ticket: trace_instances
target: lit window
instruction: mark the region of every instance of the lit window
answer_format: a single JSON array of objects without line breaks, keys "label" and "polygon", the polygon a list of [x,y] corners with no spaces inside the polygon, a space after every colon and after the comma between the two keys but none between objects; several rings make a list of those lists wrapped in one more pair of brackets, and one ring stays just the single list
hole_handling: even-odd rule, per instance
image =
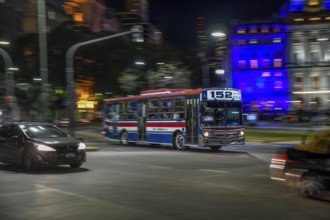
[{"label": "lit window", "polygon": [[294,89],[297,90],[302,90],[303,88],[303,74],[301,73],[297,73],[299,74],[295,74],[294,79]]},{"label": "lit window", "polygon": [[239,34],[245,34],[246,33],[245,29],[238,29],[237,32]]},{"label": "lit window", "polygon": [[83,14],[81,13],[75,13],[74,16],[74,21],[77,22],[78,22],[82,23],[83,21]]},{"label": "lit window", "polygon": [[255,26],[251,26],[249,30],[250,33],[257,33],[257,27]]},{"label": "lit window", "polygon": [[248,42],[251,44],[257,44],[258,41],[256,39],[252,39]]},{"label": "lit window", "polygon": [[318,0],[309,0],[308,3],[309,6],[316,6],[320,4],[320,1]]},{"label": "lit window", "polygon": [[282,67],[282,59],[274,59],[274,67]]},{"label": "lit window", "polygon": [[283,76],[282,72],[275,72],[274,76],[276,77],[280,77]]},{"label": "lit window", "polygon": [[310,21],[320,21],[322,19],[319,17],[313,17],[308,19]]},{"label": "lit window", "polygon": [[250,67],[253,68],[258,68],[258,60],[250,60]]},{"label": "lit window", "polygon": [[238,45],[242,45],[246,44],[246,41],[244,40],[238,40]]},{"label": "lit window", "polygon": [[271,75],[271,73],[269,72],[262,72],[262,77],[270,77]]},{"label": "lit window", "polygon": [[48,14],[48,18],[52,20],[55,20],[56,19],[56,15],[54,11],[49,11]]},{"label": "lit window", "polygon": [[268,59],[263,59],[262,62],[263,67],[267,68],[270,67],[270,60]]},{"label": "lit window", "polygon": [[312,73],[311,76],[312,89],[319,89],[320,87],[320,79],[319,81],[320,77],[320,74],[318,73]]},{"label": "lit window", "polygon": [[296,22],[300,22],[304,21],[304,18],[295,18],[294,21]]},{"label": "lit window", "polygon": [[242,68],[246,68],[246,61],[244,60],[239,60],[239,67]]},{"label": "lit window", "polygon": [[283,82],[281,81],[275,81],[274,84],[274,89],[283,89]]},{"label": "lit window", "polygon": [[269,25],[264,25],[262,26],[261,27],[261,33],[269,33]]},{"label": "lit window", "polygon": [[282,39],[280,38],[274,38],[273,41],[273,43],[281,43],[282,41]]}]

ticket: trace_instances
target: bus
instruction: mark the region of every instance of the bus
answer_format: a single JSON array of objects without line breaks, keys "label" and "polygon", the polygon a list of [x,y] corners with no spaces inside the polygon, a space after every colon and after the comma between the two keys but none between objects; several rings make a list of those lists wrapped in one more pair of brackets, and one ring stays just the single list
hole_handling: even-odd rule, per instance
[{"label": "bus", "polygon": [[170,145],[173,149],[182,150],[186,150],[191,146],[208,147],[214,150],[219,150],[222,146],[229,145],[245,145],[245,137],[243,123],[241,90],[230,88],[209,88],[207,89],[160,89],[143,91],[140,95],[105,99],[104,102],[104,116],[103,125],[105,137],[126,144],[133,143]]}]

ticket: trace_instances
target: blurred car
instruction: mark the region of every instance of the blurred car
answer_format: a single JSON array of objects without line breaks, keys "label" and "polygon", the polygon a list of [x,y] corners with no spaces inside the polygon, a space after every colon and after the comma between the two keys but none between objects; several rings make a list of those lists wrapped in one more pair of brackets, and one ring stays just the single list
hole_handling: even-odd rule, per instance
[{"label": "blurred car", "polygon": [[69,165],[73,168],[79,168],[83,162],[86,162],[86,157],[85,144],[82,142],[69,135],[54,125],[47,123],[24,122],[11,123],[13,124],[3,125],[0,129],[0,162],[9,163],[20,165],[26,170],[30,170],[39,166],[65,165]]},{"label": "blurred car", "polygon": [[323,199],[328,199],[330,194],[330,131],[324,131],[310,137],[308,142],[303,141],[301,145],[290,147],[281,148],[273,155],[269,169],[270,169],[270,175],[271,179],[285,183],[298,189],[301,195],[314,198]]}]

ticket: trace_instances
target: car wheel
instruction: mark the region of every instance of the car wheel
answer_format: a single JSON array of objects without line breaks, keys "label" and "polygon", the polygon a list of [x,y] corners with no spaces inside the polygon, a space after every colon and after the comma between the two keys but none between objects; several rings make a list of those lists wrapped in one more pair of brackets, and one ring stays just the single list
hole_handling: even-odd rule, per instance
[{"label": "car wheel", "polygon": [[121,133],[121,137],[120,138],[121,144],[126,145],[128,144],[128,133],[125,131]]},{"label": "car wheel", "polygon": [[82,164],[81,162],[77,163],[73,163],[69,164],[71,168],[80,168]]},{"label": "car wheel", "polygon": [[217,151],[223,146],[212,146],[210,147],[212,151]]},{"label": "car wheel", "polygon": [[173,148],[179,150],[186,150],[187,148],[187,146],[185,146],[184,139],[184,137],[181,132],[177,132],[177,134],[176,132],[173,138]]},{"label": "car wheel", "polygon": [[300,195],[311,198],[319,198],[323,196],[325,189],[325,187],[321,180],[318,179],[320,178],[314,177],[306,177],[300,182],[299,187]]},{"label": "car wheel", "polygon": [[22,162],[23,168],[24,170],[29,171],[33,170],[35,167],[35,161],[32,153],[28,152],[26,152],[23,157],[23,164]]}]

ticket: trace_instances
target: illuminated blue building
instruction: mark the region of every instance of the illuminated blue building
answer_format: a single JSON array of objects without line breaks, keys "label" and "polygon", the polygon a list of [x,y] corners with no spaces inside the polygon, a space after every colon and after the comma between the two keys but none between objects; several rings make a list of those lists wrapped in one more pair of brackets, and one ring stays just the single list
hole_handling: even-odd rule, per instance
[{"label": "illuminated blue building", "polygon": [[245,103],[246,111],[251,111],[255,110],[264,111],[268,110],[273,111],[283,111],[303,109],[308,110],[313,110],[328,109],[330,99],[330,0],[289,0],[278,18],[266,21],[253,21],[241,23],[237,23],[232,29],[231,38],[231,66],[232,82],[231,86],[242,90]]}]

